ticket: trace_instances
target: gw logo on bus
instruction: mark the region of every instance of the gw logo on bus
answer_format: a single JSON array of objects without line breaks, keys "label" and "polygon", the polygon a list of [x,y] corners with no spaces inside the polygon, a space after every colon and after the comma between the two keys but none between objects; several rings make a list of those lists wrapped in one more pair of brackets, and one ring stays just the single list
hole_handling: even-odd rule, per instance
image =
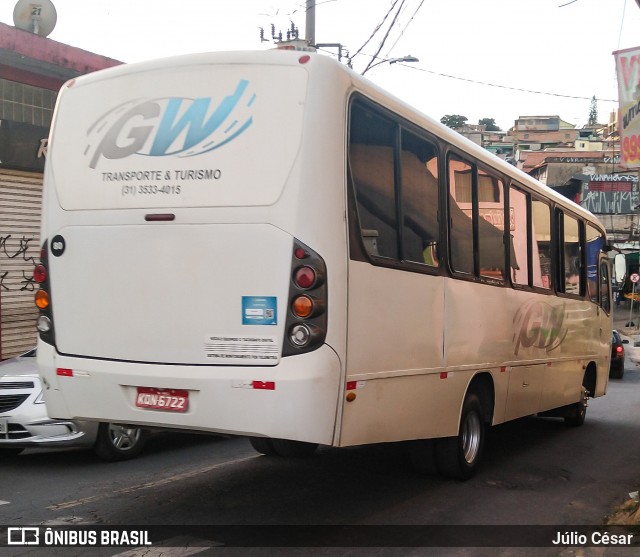
[{"label": "gw logo on bus", "polygon": [[514,318],[514,327],[515,355],[518,355],[521,348],[532,348],[545,349],[548,353],[559,347],[564,340],[568,331],[565,321],[565,305],[555,307],[543,302],[532,301],[525,304],[519,309]]},{"label": "gw logo on bus", "polygon": [[248,91],[248,80],[240,80],[233,93],[226,96],[216,106],[211,96],[192,99],[175,97],[146,100],[138,99],[126,102],[104,114],[88,129],[89,143],[85,152],[90,158],[89,167],[95,169],[101,158],[112,159],[122,159],[134,154],[156,157],[161,157],[174,155],[184,157],[194,156],[214,150],[235,139],[252,124],[251,108],[256,96]]}]

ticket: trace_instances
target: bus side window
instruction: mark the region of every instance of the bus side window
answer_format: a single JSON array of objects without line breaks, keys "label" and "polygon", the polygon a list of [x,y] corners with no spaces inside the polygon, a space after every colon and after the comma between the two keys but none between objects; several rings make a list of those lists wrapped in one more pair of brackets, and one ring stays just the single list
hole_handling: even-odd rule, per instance
[{"label": "bus side window", "polygon": [[397,133],[397,125],[356,102],[352,106],[351,112],[349,154],[349,167],[354,185],[362,239],[368,255],[399,259],[398,245],[395,172],[395,140]]},{"label": "bus side window", "polygon": [[[471,275],[503,280],[505,276],[504,209],[504,187],[502,181],[471,164],[452,155],[448,158],[450,237],[452,270]],[[512,264],[517,265],[515,252],[512,256]]]},{"label": "bus side window", "polygon": [[438,161],[435,146],[411,133],[403,130],[402,137],[401,170],[403,225],[403,244],[404,248],[403,259],[409,261],[422,263],[433,266],[438,266],[437,249],[439,238],[438,213]]},{"label": "bus side window", "polygon": [[552,287],[551,274],[551,224],[550,207],[545,203],[532,198],[532,232],[533,242],[532,246],[533,250],[533,286],[549,289]]},{"label": "bus side window", "polygon": [[509,222],[511,239],[517,263],[517,265],[512,264],[512,280],[514,284],[524,286],[530,286],[529,257],[530,248],[529,217],[528,209],[530,196],[524,192],[511,186],[509,197],[510,206],[508,219],[505,217],[505,225]]},{"label": "bus side window", "polygon": [[452,269],[457,272],[465,273],[470,275],[474,275],[474,249],[472,212],[473,190],[473,167],[467,163],[452,156],[448,160],[449,183],[449,197],[451,262]]},{"label": "bus side window", "polygon": [[561,240],[562,244],[562,256],[564,271],[564,284],[563,291],[569,294],[582,295],[584,291],[582,269],[582,248],[580,238],[580,224],[577,219],[562,213],[562,236]]},{"label": "bus side window", "polygon": [[[480,275],[497,279],[505,279],[505,262],[504,227],[510,223],[505,217],[504,198],[504,186],[501,180],[479,169],[477,178],[478,198],[478,245],[480,269]],[[517,266],[517,259],[514,252],[512,252],[512,265]]]},{"label": "bus side window", "polygon": [[604,248],[604,238],[600,231],[587,224],[586,229],[586,264],[587,288],[589,299],[594,303],[598,303],[599,298],[598,285],[598,276],[599,254]]},{"label": "bus side window", "polygon": [[600,303],[603,309],[607,314],[610,313],[611,306],[610,301],[609,269],[607,264],[604,260],[600,264]]}]

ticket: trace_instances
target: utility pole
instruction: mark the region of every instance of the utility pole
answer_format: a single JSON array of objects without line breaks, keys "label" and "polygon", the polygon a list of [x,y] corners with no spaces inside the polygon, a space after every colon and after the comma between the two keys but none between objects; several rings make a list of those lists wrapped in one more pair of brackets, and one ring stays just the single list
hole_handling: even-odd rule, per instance
[{"label": "utility pole", "polygon": [[315,45],[315,0],[306,0],[306,16],[305,39],[310,47]]}]

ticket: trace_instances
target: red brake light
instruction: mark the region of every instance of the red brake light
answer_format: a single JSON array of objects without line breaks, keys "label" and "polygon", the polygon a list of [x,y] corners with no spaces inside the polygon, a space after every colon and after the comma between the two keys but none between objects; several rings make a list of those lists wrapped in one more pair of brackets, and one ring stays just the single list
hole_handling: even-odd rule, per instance
[{"label": "red brake light", "polygon": [[35,281],[40,284],[44,282],[46,282],[45,281],[47,277],[47,271],[43,264],[37,264],[34,270],[33,276]]},{"label": "red brake light", "polygon": [[296,285],[300,288],[307,289],[313,287],[316,282],[317,276],[315,270],[308,266],[304,266],[297,269],[294,276],[294,281]]},{"label": "red brake light", "polygon": [[622,353],[623,351],[623,347],[621,346],[617,346],[616,348],[616,352],[618,353]]}]

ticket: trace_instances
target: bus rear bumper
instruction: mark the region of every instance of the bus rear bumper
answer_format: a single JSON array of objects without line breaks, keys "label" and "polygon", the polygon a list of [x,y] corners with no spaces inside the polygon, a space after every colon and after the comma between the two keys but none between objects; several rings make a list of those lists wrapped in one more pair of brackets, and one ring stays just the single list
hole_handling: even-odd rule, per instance
[{"label": "bus rear bumper", "polygon": [[[40,342],[38,348],[38,366],[45,385],[45,398],[49,415],[56,418],[124,423],[137,425],[288,439],[332,445],[334,436],[341,379],[340,357],[328,346],[324,345],[312,353],[284,358],[274,367],[160,365],[107,361],[59,355],[50,345]],[[152,409],[139,407],[139,388],[157,389],[161,392],[186,392],[187,398],[183,408]]]}]

